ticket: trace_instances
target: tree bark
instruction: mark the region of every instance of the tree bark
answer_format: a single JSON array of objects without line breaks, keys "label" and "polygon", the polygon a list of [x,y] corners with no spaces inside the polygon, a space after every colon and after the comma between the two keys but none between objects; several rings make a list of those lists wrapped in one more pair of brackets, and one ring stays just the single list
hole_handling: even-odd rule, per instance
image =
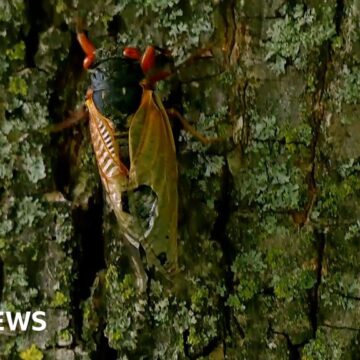
[{"label": "tree bark", "polygon": [[[221,1],[131,1],[51,0],[47,1],[1,0],[0,8],[0,311],[46,311],[47,329],[42,332],[4,329],[0,337],[0,357],[6,359],[254,359],[352,359],[358,355],[360,283],[358,279],[360,160],[359,122],[360,4],[358,0]],[[86,121],[55,135],[48,127],[61,122],[82,106],[89,79],[81,67],[84,55],[76,40],[75,24],[78,17],[86,19],[89,35],[98,49],[107,50],[114,47],[155,45],[171,50],[178,68],[177,75],[159,85],[158,91],[166,106],[177,108],[203,135],[220,137],[224,140],[207,146],[201,144],[174,122],[173,131],[176,144],[179,175],[179,261],[181,272],[169,282],[154,270],[148,270],[148,291],[142,295],[137,292],[134,277],[113,215],[105,200],[96,165]]]}]

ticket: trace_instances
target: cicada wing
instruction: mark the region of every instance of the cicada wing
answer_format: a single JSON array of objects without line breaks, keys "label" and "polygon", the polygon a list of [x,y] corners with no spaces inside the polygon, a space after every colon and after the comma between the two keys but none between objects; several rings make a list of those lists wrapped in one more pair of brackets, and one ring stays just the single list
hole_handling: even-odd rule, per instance
[{"label": "cicada wing", "polygon": [[130,186],[129,183],[128,171],[125,165],[121,162],[119,149],[115,137],[115,127],[111,120],[102,115],[98,110],[94,103],[93,97],[90,95],[86,102],[89,111],[90,131],[94,150],[101,180],[106,191],[106,196],[110,205],[116,216],[120,232],[123,238],[124,244],[131,259],[131,263],[136,275],[138,289],[141,293],[146,290],[147,277],[141,261],[139,251],[138,253],[139,244],[143,242],[144,235],[142,230],[138,224],[137,218],[124,211],[122,198],[124,193],[128,191]]},{"label": "cicada wing", "polygon": [[156,195],[156,208],[154,214],[152,227],[145,239],[144,247],[150,249],[147,253],[153,253],[168,272],[177,271],[177,223],[178,205],[177,182],[177,169],[175,145],[171,128],[168,117],[160,99],[152,90],[144,89],[141,103],[139,108],[132,118],[129,133],[129,144],[130,164],[129,180],[133,188],[144,186],[149,186]]},{"label": "cicada wing", "polygon": [[98,167],[101,180],[106,191],[106,196],[110,205],[116,216],[121,233],[129,243],[138,248],[143,236],[141,229],[138,227],[136,218],[124,211],[122,199],[124,193],[129,190],[129,184],[128,171],[125,165],[121,162],[119,150],[115,137],[115,127],[111,120],[102,115],[96,107],[91,95],[86,102],[87,107],[89,111],[90,131],[93,146],[96,157]]}]

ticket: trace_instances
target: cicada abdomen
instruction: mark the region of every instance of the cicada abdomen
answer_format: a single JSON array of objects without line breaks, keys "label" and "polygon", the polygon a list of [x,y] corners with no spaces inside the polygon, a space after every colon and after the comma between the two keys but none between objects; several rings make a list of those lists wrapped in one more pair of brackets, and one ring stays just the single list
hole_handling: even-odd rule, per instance
[{"label": "cicada abdomen", "polygon": [[93,98],[93,92],[91,89],[88,93],[86,103],[89,113],[89,125],[92,143],[96,157],[99,170],[100,177],[108,195],[112,208],[121,208],[121,190],[127,188],[128,178],[128,170],[120,161],[118,144],[115,139],[115,127],[111,120],[108,119],[99,112],[95,105]]}]

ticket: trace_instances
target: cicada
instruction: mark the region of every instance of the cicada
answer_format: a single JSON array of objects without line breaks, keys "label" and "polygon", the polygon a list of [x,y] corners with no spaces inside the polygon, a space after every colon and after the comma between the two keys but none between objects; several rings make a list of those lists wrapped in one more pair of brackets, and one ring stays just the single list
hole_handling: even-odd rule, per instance
[{"label": "cicada", "polygon": [[[87,92],[85,104],[88,110],[91,139],[101,180],[110,206],[116,216],[120,231],[129,250],[137,277],[137,282],[141,291],[145,290],[146,275],[138,251],[140,245],[144,248],[148,264],[167,276],[178,272],[177,228],[178,212],[177,169],[175,144],[168,115],[155,89],[157,81],[166,77],[170,72],[158,64],[167,56],[150,45],[142,55],[136,48],[125,48],[123,53],[103,59],[97,59],[97,53],[94,46],[84,33],[80,32],[77,38],[86,55],[83,65],[91,74],[91,85]],[[129,114],[128,147],[128,164],[126,165],[116,138],[116,119],[124,114]]]}]

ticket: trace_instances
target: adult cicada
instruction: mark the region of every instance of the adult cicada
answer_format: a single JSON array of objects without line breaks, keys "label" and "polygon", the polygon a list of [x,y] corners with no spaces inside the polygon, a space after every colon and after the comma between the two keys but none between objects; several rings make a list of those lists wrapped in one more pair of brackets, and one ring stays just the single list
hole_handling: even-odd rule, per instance
[{"label": "adult cicada", "polygon": [[[178,206],[176,150],[172,131],[167,113],[155,89],[156,82],[171,73],[164,65],[172,63],[166,61],[167,55],[149,45],[143,55],[136,48],[125,48],[123,54],[98,59],[95,47],[82,31],[78,35],[78,40],[85,53],[84,67],[91,72],[91,85],[87,92],[86,103],[89,115],[89,124],[92,142],[102,183],[109,203],[116,216],[120,231],[128,248],[137,277],[138,286],[141,291],[145,289],[146,276],[138,251],[140,245],[144,248],[148,264],[155,267],[167,276],[176,273],[178,268],[177,253],[177,228]],[[130,114],[128,118],[128,152],[122,157],[116,137],[117,128],[116,123],[125,114]]]}]

